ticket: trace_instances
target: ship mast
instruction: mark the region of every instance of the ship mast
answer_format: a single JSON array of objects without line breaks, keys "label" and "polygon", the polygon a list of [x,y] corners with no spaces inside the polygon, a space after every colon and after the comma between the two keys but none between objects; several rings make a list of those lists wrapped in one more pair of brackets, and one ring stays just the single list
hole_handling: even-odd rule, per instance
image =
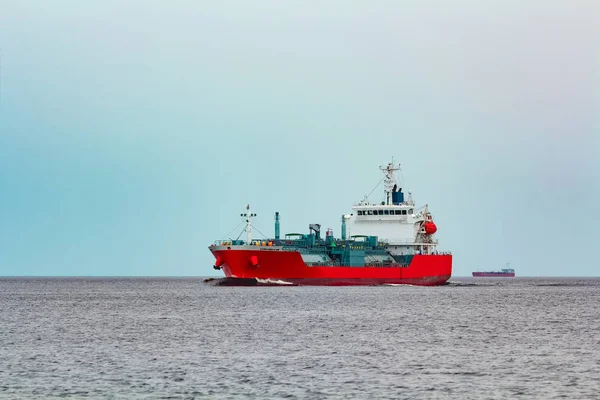
[{"label": "ship mast", "polygon": [[380,170],[385,174],[384,183],[384,191],[386,195],[386,205],[392,204],[392,194],[394,191],[394,186],[396,185],[396,181],[394,176],[394,172],[400,170],[400,164],[395,165],[392,158],[392,162],[387,164],[387,166],[385,167],[380,166]]},{"label": "ship mast", "polygon": [[252,238],[252,229],[251,218],[257,216],[257,214],[253,213],[250,212],[250,205],[248,204],[246,208],[247,212],[245,214],[241,214],[242,217],[246,217],[246,229],[245,229],[247,233],[247,245],[251,244]]}]

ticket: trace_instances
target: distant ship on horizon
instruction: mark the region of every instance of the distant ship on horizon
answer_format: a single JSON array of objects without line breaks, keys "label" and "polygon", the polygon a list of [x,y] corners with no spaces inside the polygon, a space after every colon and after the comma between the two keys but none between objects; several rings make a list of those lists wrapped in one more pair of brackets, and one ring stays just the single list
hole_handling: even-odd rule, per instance
[{"label": "distant ship on horizon", "polygon": [[505,268],[498,271],[478,271],[472,272],[472,276],[475,277],[515,277],[515,270],[511,268],[509,268],[510,264],[511,263],[507,263]]}]

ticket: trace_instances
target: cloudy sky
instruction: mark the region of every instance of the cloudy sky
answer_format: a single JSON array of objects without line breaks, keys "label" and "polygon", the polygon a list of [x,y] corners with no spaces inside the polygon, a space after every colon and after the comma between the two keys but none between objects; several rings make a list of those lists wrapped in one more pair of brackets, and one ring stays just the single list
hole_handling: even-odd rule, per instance
[{"label": "cloudy sky", "polygon": [[[5,0],[0,3],[0,275],[214,275],[209,245],[239,224],[239,214],[249,202],[259,216],[255,227],[271,236],[274,211],[282,213],[282,232],[308,231],[308,223],[320,223],[340,235],[339,218],[382,179],[378,166],[394,158],[403,164],[403,187],[411,189],[418,205],[428,203],[436,221],[441,248],[454,253],[454,275],[467,275],[476,268],[500,268],[509,260],[519,275],[599,275],[600,135],[600,4],[597,0],[463,1],[234,1],[150,0],[55,1]],[[382,200],[379,188],[370,200]]]}]

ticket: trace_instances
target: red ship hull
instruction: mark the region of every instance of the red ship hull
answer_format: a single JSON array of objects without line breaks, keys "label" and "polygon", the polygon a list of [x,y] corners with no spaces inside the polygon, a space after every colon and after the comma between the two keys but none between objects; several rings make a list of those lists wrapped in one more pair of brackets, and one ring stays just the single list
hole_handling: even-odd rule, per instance
[{"label": "red ship hull", "polygon": [[309,266],[305,264],[300,254],[295,251],[274,251],[243,249],[211,249],[213,255],[222,261],[221,267],[227,278],[255,279],[273,281],[279,281],[283,284],[308,285],[343,286],[395,284],[406,284],[428,286],[442,285],[451,277],[452,267],[452,255],[415,255],[408,267],[387,267],[375,266],[353,267],[331,266]]},{"label": "red ship hull", "polygon": [[515,273],[499,273],[481,272],[473,272],[472,275],[474,277],[515,277]]}]

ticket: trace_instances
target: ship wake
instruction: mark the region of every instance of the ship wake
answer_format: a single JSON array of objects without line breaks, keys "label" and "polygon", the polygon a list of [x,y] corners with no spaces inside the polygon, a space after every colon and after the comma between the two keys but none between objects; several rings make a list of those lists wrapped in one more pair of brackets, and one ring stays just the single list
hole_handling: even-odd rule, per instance
[{"label": "ship wake", "polygon": [[227,277],[223,278],[208,278],[204,280],[205,283],[214,286],[293,286],[298,285],[294,283],[282,280],[270,279],[248,278],[242,278]]}]

